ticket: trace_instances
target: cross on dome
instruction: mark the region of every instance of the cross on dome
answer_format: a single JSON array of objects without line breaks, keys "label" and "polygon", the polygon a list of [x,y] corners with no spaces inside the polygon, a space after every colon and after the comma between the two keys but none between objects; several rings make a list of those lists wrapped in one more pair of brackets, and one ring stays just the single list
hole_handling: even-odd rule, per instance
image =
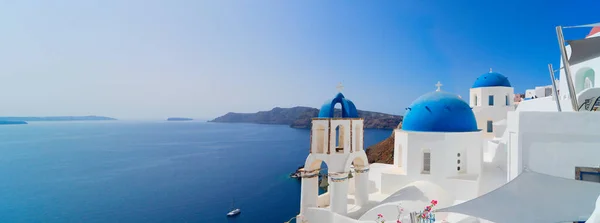
[{"label": "cross on dome", "polygon": [[437,87],[436,91],[441,91],[441,86],[443,86],[440,82],[439,80],[435,86]]},{"label": "cross on dome", "polygon": [[489,73],[492,73],[492,68],[490,68],[489,71]]},{"label": "cross on dome", "polygon": [[342,92],[343,88],[344,88],[341,82],[337,85],[336,90],[337,88],[338,92]]}]

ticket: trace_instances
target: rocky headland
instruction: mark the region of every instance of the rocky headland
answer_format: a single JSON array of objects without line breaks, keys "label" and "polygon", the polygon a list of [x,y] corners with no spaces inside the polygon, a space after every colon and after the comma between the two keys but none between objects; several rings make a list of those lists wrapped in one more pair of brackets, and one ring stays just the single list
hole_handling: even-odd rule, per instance
[{"label": "rocky headland", "polygon": [[[255,113],[235,113],[231,112],[209,121],[210,122],[233,123],[245,123],[268,124],[288,125],[293,128],[297,128],[306,129],[311,128],[312,122],[312,118],[318,117],[319,109],[314,108],[297,106],[299,107],[285,108],[276,107],[269,111],[262,111]],[[369,129],[394,129],[402,120],[402,116],[369,111],[358,110],[359,117],[364,118],[364,128]],[[336,116],[340,116],[342,110],[336,109],[335,114]]]}]

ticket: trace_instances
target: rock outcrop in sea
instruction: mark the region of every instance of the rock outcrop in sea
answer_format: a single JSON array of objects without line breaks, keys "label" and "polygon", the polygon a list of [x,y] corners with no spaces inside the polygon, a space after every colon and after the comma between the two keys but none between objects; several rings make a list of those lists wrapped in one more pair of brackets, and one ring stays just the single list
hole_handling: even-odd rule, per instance
[{"label": "rock outcrop in sea", "polygon": [[168,121],[191,121],[194,119],[189,118],[175,117],[171,117],[166,120]]}]

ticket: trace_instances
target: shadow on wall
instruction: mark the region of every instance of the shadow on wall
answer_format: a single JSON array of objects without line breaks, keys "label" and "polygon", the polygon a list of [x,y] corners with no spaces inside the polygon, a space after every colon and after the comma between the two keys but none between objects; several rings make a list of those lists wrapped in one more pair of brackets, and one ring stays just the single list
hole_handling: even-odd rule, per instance
[{"label": "shadow on wall", "polygon": [[[348,217],[354,219],[359,219],[366,211],[370,211],[368,210],[360,210],[348,214]],[[375,207],[380,202],[374,201],[368,201],[365,207]],[[372,220],[369,222],[372,222],[373,219],[369,219]]]},{"label": "shadow on wall", "polygon": [[[358,219],[363,221],[376,219],[377,214],[382,214],[385,216],[398,216],[398,205],[401,204],[405,215],[414,211],[420,211],[428,205],[431,200],[439,200],[438,207],[445,207],[453,205],[455,201],[454,197],[438,185],[430,182],[422,181],[416,181],[400,189],[381,202],[375,207],[366,212]],[[441,213],[436,215],[439,219],[443,219],[447,217],[447,213]]]},{"label": "shadow on wall", "polygon": [[376,188],[376,183],[373,181],[369,180],[368,183],[368,192],[369,194],[373,193],[377,193],[378,191],[377,186]]},{"label": "shadow on wall", "polygon": [[381,203],[384,203],[396,201],[416,201],[429,202],[430,200],[426,196],[420,189],[415,186],[409,186],[404,188],[403,188],[389,197],[382,201]]}]

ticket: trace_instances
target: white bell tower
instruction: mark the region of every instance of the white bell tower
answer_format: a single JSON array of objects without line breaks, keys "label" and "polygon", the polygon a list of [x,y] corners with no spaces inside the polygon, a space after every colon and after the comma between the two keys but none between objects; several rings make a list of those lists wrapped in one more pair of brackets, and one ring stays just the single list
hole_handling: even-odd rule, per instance
[{"label": "white bell tower", "polygon": [[[301,204],[301,215],[307,208],[316,207],[329,207],[331,211],[343,215],[347,214],[349,193],[355,195],[355,201],[353,205],[362,206],[368,202],[368,174],[369,166],[363,143],[364,132],[363,127],[363,119],[358,116],[358,112],[352,101],[346,99],[341,92],[342,88],[340,83],[337,96],[322,106],[318,116],[312,120],[310,151],[305,163],[302,175]],[[322,178],[328,180],[328,194],[318,195],[319,174],[322,162],[327,164],[327,178]],[[335,111],[334,106],[339,103],[342,105],[340,117],[333,116],[340,110]]]}]

